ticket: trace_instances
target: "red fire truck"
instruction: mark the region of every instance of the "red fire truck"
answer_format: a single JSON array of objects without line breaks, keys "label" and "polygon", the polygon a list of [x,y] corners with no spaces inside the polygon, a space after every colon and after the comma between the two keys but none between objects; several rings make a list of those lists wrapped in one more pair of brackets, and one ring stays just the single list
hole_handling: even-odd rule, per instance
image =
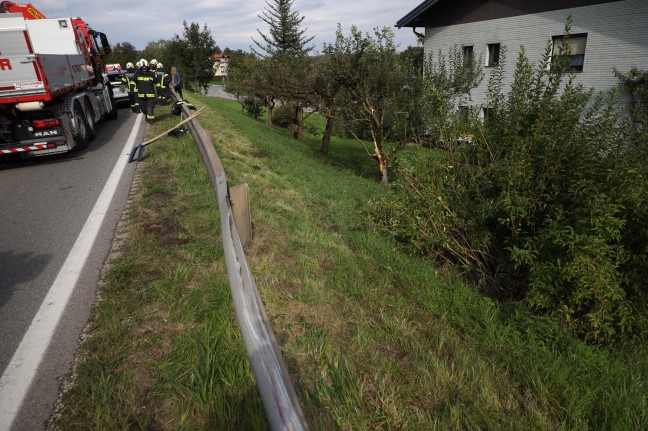
[{"label": "red fire truck", "polygon": [[70,17],[48,19],[31,4],[21,4],[5,1],[0,4],[0,154],[19,153],[25,157],[66,152],[75,149],[82,149],[95,137],[96,123],[104,118],[113,119],[117,117],[117,111],[109,81],[104,72],[103,57],[111,51],[105,34],[95,31],[82,19]]}]

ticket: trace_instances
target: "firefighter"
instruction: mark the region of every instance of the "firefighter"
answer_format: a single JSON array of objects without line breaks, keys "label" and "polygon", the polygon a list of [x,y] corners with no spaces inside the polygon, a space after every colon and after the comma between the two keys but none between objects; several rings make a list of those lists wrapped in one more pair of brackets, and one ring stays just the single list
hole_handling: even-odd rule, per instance
[{"label": "firefighter", "polygon": [[155,82],[156,78],[154,72],[149,69],[149,64],[147,60],[141,58],[140,63],[141,67],[136,71],[133,77],[136,83],[137,94],[141,111],[145,114],[147,123],[153,123],[154,119],[155,91]]},{"label": "firefighter", "polygon": [[136,70],[132,62],[128,62],[126,65],[126,73],[123,74],[121,78],[123,84],[126,86],[129,98],[131,104],[131,108],[133,113],[139,113],[140,111],[139,103],[137,95],[136,81],[133,78]]},{"label": "firefighter", "polygon": [[170,97],[169,88],[169,75],[164,71],[164,67],[162,63],[157,63],[156,78],[157,99],[157,103],[167,105]]}]

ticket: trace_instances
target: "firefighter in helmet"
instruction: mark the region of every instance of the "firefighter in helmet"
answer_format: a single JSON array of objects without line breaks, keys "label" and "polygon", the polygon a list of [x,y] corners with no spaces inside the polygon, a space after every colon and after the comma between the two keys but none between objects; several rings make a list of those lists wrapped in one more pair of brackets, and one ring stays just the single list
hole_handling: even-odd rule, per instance
[{"label": "firefighter in helmet", "polygon": [[154,121],[155,89],[155,82],[156,78],[154,72],[149,69],[149,64],[147,60],[141,58],[140,63],[140,68],[135,73],[133,77],[136,83],[137,94],[141,111],[145,114],[147,123],[151,123]]},{"label": "firefighter in helmet", "polygon": [[156,77],[157,103],[167,105],[170,97],[169,84],[169,76],[164,69],[163,63],[157,63]]},{"label": "firefighter in helmet", "polygon": [[132,112],[139,113],[140,111],[139,103],[137,95],[136,81],[133,79],[136,69],[132,62],[128,62],[126,65],[126,73],[123,74],[121,78],[122,83],[126,86],[131,106]]}]

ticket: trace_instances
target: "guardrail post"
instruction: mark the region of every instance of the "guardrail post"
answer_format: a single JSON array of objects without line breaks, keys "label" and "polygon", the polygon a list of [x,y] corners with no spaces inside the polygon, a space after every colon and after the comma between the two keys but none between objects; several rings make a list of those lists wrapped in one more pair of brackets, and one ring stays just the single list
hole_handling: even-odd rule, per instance
[{"label": "guardrail post", "polygon": [[252,232],[250,210],[249,192],[248,183],[229,187],[229,193],[234,220],[236,226],[239,234],[240,240],[243,246],[247,245],[252,238]]}]

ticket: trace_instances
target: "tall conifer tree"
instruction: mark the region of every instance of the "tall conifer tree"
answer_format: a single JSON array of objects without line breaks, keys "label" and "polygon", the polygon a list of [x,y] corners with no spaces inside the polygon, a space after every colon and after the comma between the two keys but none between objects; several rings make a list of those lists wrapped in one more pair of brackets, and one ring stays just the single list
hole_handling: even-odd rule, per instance
[{"label": "tall conifer tree", "polygon": [[305,36],[306,30],[301,28],[301,24],[305,17],[299,15],[299,11],[292,11],[293,0],[273,0],[272,4],[266,0],[267,7],[259,17],[269,26],[269,34],[265,34],[261,30],[257,30],[263,41],[253,40],[258,50],[252,48],[253,52],[263,58],[268,58],[286,54],[291,55],[304,55],[309,53],[314,48],[307,45],[313,40],[314,36]]}]

